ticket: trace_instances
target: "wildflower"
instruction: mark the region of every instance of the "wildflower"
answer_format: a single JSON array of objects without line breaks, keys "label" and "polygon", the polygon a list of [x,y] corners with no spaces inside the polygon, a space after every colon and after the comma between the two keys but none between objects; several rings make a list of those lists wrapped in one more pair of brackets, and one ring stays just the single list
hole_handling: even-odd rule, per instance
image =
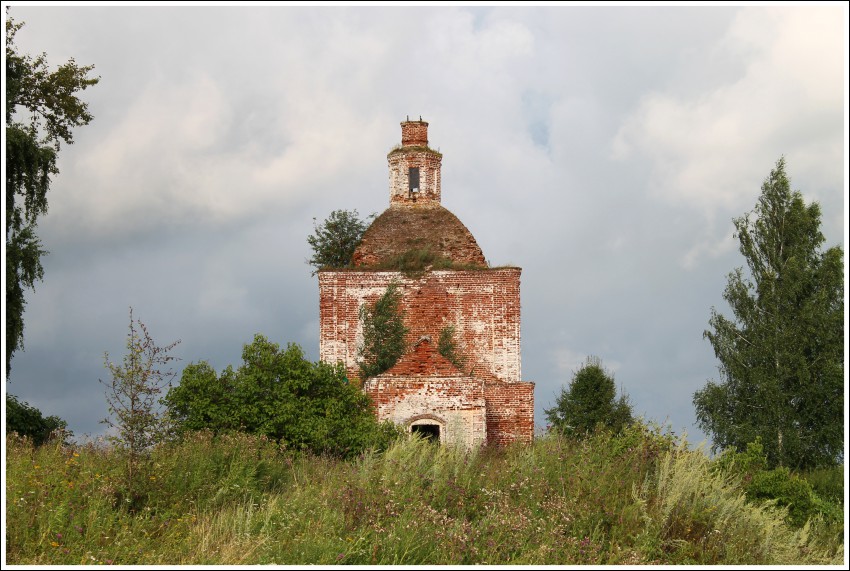
[{"label": "wildflower", "polygon": [[55,541],[52,541],[51,544],[51,546],[56,547],[60,546],[58,545],[60,544]]},{"label": "wildflower", "polygon": [[345,554],[346,553],[341,553],[337,556],[336,560],[339,561],[344,558]]},{"label": "wildflower", "polygon": [[60,533],[56,533],[56,535],[57,539],[61,539],[62,538],[62,534]]}]

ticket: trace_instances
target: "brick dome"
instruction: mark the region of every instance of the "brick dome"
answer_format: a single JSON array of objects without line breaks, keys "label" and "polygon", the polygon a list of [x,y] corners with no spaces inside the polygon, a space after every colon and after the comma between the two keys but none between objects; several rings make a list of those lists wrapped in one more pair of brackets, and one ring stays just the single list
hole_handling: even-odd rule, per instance
[{"label": "brick dome", "polygon": [[448,260],[455,265],[486,267],[486,260],[473,235],[457,217],[437,202],[419,205],[392,205],[373,221],[364,234],[361,242],[353,256],[353,265],[359,267],[388,267],[393,265],[405,254],[411,255],[428,252],[437,258]]}]

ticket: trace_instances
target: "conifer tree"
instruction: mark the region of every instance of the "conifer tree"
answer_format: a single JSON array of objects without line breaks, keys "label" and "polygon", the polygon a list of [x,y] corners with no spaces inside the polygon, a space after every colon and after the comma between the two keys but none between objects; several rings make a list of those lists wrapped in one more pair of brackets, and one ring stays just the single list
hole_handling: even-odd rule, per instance
[{"label": "conifer tree", "polygon": [[554,429],[571,436],[582,436],[594,430],[600,425],[615,432],[619,432],[633,420],[631,406],[625,394],[616,399],[616,390],[613,374],[604,368],[600,359],[591,355],[575,373],[568,387],[562,389],[553,408],[544,411],[549,422]]}]

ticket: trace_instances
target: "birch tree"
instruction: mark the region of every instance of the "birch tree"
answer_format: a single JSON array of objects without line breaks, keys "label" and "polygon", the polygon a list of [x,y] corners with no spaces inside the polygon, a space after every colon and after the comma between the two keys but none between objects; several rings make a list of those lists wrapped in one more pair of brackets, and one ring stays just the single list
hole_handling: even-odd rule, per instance
[{"label": "birch tree", "polygon": [[761,187],[761,194],[753,211],[733,221],[746,267],[731,271],[723,296],[734,313],[730,319],[712,307],[708,330],[704,331],[719,361],[720,381],[711,381],[693,396],[699,426],[712,436],[715,450],[733,447],[741,450],[760,436],[770,465],[803,468],[835,464],[843,448],[843,354],[844,332],[843,293],[843,250],[837,246],[822,251],[824,237],[820,230],[821,210],[817,203],[806,204],[798,191],[792,192],[785,171],[785,160],[781,157]]}]

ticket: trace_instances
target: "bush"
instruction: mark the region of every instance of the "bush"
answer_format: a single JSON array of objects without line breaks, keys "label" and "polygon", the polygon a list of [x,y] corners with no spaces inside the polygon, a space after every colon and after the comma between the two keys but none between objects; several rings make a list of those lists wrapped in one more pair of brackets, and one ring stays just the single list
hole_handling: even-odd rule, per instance
[{"label": "bush", "polygon": [[819,512],[820,503],[814,494],[811,485],[805,480],[791,474],[787,467],[782,467],[771,470],[758,472],[754,475],[752,480],[745,488],[748,498],[755,500],[775,500],[778,506],[788,506],[788,520],[791,525],[797,528],[802,527],[808,520]]},{"label": "bush", "polygon": [[713,465],[715,469],[728,474],[735,474],[741,477],[745,484],[750,482],[755,474],[766,469],[767,461],[760,438],[756,438],[756,440],[747,444],[746,452],[738,452],[734,447],[726,449],[721,455],[717,457]]},{"label": "bush", "polygon": [[747,444],[747,451],[738,453],[734,448],[728,449],[714,461],[714,469],[720,473],[737,479],[744,490],[749,502],[759,504],[772,501],[777,506],[788,508],[787,520],[789,524],[796,528],[800,528],[810,519],[819,517],[828,523],[840,518],[840,509],[836,502],[840,502],[843,497],[843,477],[841,468],[824,469],[813,472],[811,477],[821,485],[825,491],[825,495],[818,494],[808,479],[792,473],[786,466],[770,470],[766,469],[768,462],[759,437],[755,441]]},{"label": "bush", "polygon": [[20,402],[16,396],[6,393],[6,434],[16,433],[20,436],[30,438],[37,447],[43,444],[54,434],[61,434],[62,439],[71,435],[67,430],[67,423],[63,420],[56,416],[44,417],[41,411],[25,402]]},{"label": "bush", "polygon": [[253,342],[243,347],[243,364],[235,371],[230,366],[218,377],[210,366],[204,362],[188,366],[183,372],[180,384],[169,391],[165,399],[171,418],[180,432],[209,429],[215,433],[238,431],[270,438],[291,450],[346,457],[354,456],[369,448],[385,449],[397,433],[393,425],[379,424],[372,411],[370,398],[347,380],[344,367],[307,361],[299,345],[291,344],[284,350],[261,335],[256,335]]},{"label": "bush", "polygon": [[[636,498],[643,504],[648,524],[640,540],[649,553],[673,563],[717,564],[726,561],[740,565],[795,564],[804,552],[813,557],[812,563],[834,563],[836,555],[830,548],[818,549],[811,529],[792,530],[785,522],[786,508],[777,509],[770,505],[755,505],[740,489],[737,478],[712,468],[702,450],[690,451],[683,446],[667,453],[659,464],[657,474],[636,491]],[[775,493],[782,489],[779,475]]]},{"label": "bush", "polygon": [[462,355],[460,346],[456,339],[456,329],[454,325],[446,325],[440,332],[438,343],[438,352],[458,369],[463,371],[466,365],[467,359]]},{"label": "bush", "polygon": [[821,468],[802,473],[801,476],[807,480],[818,497],[837,504],[843,505],[844,501],[844,465],[833,467]]}]

